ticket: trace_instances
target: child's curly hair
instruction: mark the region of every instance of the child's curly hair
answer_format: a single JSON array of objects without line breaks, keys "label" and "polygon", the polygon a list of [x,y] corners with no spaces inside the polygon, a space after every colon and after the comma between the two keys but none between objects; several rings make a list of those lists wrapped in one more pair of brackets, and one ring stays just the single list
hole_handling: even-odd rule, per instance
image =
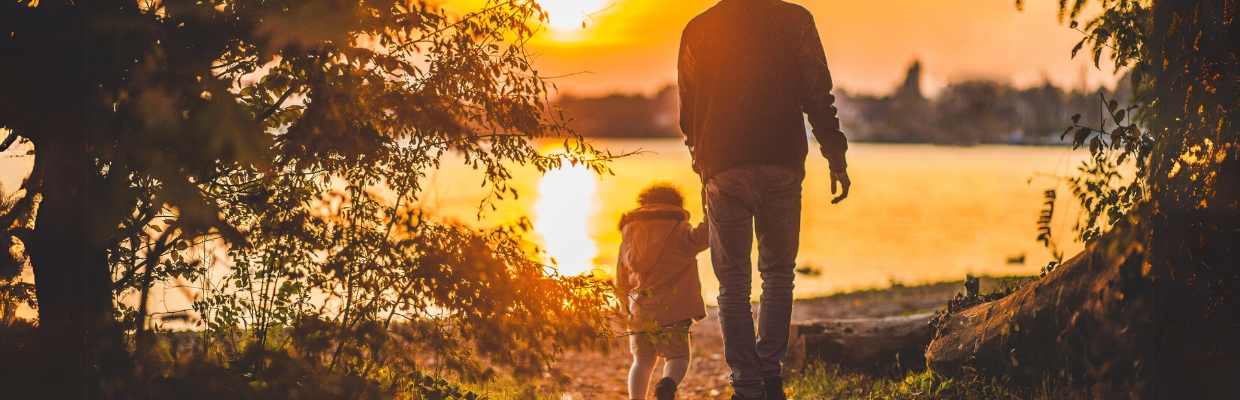
[{"label": "child's curly hair", "polygon": [[682,194],[679,188],[671,183],[664,181],[660,181],[652,184],[646,187],[638,194],[637,199],[639,205],[643,206],[655,204],[664,204],[679,207],[683,207],[684,201]]}]

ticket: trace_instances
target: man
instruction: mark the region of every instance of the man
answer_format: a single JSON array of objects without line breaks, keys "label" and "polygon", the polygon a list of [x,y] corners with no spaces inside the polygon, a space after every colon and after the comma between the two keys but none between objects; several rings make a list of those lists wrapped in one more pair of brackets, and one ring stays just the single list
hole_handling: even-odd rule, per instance
[{"label": "man", "polygon": [[[850,187],[845,156],[847,142],[839,127],[830,74],[817,30],[810,13],[802,7],[776,0],[724,0],[689,23],[683,34],[679,59],[679,79],[681,102],[681,126],[698,172],[705,184],[712,262],[721,286],[718,304],[727,362],[732,370],[733,399],[786,400],[780,376],[789,338],[794,271],[799,239],[801,186],[808,147],[802,113],[807,114],[822,155],[829,160],[833,195],[839,183],[843,192],[832,203],[846,199]],[[752,267],[750,257],[754,233],[758,240],[758,268],[763,282],[756,336],[750,305]]]}]

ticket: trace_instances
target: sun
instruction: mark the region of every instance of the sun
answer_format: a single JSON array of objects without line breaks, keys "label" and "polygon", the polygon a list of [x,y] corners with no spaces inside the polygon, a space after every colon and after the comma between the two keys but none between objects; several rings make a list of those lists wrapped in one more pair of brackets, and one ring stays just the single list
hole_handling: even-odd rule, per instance
[{"label": "sun", "polygon": [[608,0],[535,0],[548,14],[548,28],[552,30],[567,31],[583,29],[583,24],[589,25],[591,19],[591,15],[605,9]]}]

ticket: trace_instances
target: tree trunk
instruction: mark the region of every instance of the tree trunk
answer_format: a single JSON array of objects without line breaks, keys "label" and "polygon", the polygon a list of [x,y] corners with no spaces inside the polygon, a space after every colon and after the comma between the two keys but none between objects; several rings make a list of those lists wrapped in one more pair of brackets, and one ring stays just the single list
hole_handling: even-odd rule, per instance
[{"label": "tree trunk", "polygon": [[93,218],[98,204],[94,191],[95,156],[91,141],[97,139],[92,131],[91,96],[94,87],[91,81],[90,12],[91,1],[45,1],[33,8],[21,4],[4,6],[0,24],[5,27],[5,41],[0,41],[0,50],[12,59],[0,68],[0,118],[0,122],[34,142],[36,154],[35,174],[41,181],[42,198],[27,246],[34,275],[39,317],[39,327],[46,369],[40,382],[22,382],[38,388],[48,398],[87,398],[97,395],[93,351],[99,349],[91,328],[113,318],[106,253],[96,235],[100,224]]},{"label": "tree trunk", "polygon": [[798,370],[815,361],[838,365],[845,368],[878,374],[911,369],[922,369],[925,364],[925,350],[932,337],[932,330],[929,324],[933,312],[901,317],[821,320],[793,325],[789,353],[784,363],[788,370]]},{"label": "tree trunk", "polygon": [[1147,323],[1144,281],[1141,277],[1144,255],[1139,241],[1125,240],[1128,230],[1118,228],[1042,279],[1031,283],[1003,299],[978,305],[949,315],[940,325],[926,352],[927,366],[937,373],[948,376],[957,376],[969,371],[1014,378],[1025,383],[1039,383],[1046,379],[1066,379],[1088,384],[1097,383],[1139,391],[1140,387],[1131,385],[1131,379],[1139,365]]},{"label": "tree trunk", "polygon": [[36,294],[39,302],[39,320],[40,328],[53,370],[51,374],[63,374],[63,378],[76,384],[61,386],[61,390],[71,390],[67,393],[57,393],[74,398],[86,397],[91,376],[88,337],[91,314],[91,290],[92,218],[91,176],[93,167],[82,140],[66,135],[38,145],[38,158],[49,160],[43,163],[43,200],[40,207],[31,245],[31,263],[35,277]]},{"label": "tree trunk", "polygon": [[1130,216],[1077,256],[1044,278],[999,301],[976,306],[948,316],[927,351],[928,366],[935,372],[949,376],[958,375],[966,368],[990,374],[1014,377],[1035,384],[1046,378],[1063,379],[1100,388],[1108,393],[1126,397],[1171,398],[1234,398],[1240,391],[1240,339],[1240,299],[1229,288],[1240,287],[1240,197],[1240,161],[1229,160],[1220,164],[1214,186],[1217,191],[1208,201],[1222,206],[1183,209],[1170,213],[1159,211],[1147,202],[1131,214],[1145,216],[1140,220]]},{"label": "tree trunk", "polygon": [[1240,317],[1240,239],[1240,161],[1234,156],[1218,168],[1214,186],[1218,190],[1208,201],[1216,206],[1170,216],[1163,216],[1151,235],[1147,276],[1150,282],[1150,358],[1146,364],[1151,378],[1150,398],[1237,398],[1240,393]]}]

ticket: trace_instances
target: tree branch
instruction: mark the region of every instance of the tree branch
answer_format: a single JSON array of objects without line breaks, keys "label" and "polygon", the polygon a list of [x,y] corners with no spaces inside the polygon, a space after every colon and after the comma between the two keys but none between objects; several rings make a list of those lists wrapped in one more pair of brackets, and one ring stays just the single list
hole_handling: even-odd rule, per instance
[{"label": "tree branch", "polygon": [[295,88],[294,86],[290,86],[281,96],[278,100],[256,118],[256,122],[261,122],[272,116],[279,108],[282,104],[293,92]]}]

